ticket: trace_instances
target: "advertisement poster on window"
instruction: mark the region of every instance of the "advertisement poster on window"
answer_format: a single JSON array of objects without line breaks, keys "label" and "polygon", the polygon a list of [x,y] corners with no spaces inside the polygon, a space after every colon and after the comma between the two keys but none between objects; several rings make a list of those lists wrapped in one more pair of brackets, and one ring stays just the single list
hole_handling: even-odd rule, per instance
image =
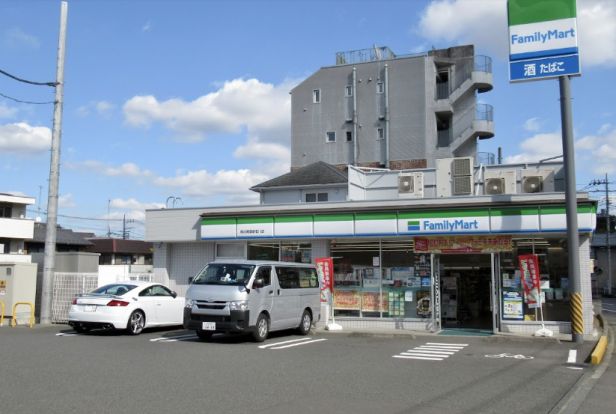
[{"label": "advertisement poster on window", "polygon": [[360,295],[358,291],[344,291],[336,290],[334,297],[334,308],[340,310],[360,310]]},{"label": "advertisement poster on window", "polygon": [[328,303],[330,299],[332,289],[333,275],[333,260],[330,256],[330,258],[316,258],[316,265],[321,287],[321,302]]},{"label": "advertisement poster on window", "polygon": [[379,292],[362,292],[362,305],[361,309],[365,312],[381,312],[379,311],[388,312],[388,296],[386,291],[381,294],[381,300],[379,303]]},{"label": "advertisement poster on window", "polygon": [[507,292],[503,292],[503,319],[512,320],[523,320],[524,316],[523,311],[523,301],[521,296],[519,292],[515,291],[509,291]]},{"label": "advertisement poster on window", "polygon": [[524,291],[525,299],[529,308],[538,308],[541,306],[540,277],[538,259],[537,255],[530,254],[528,255],[519,255],[519,261],[522,284]]}]

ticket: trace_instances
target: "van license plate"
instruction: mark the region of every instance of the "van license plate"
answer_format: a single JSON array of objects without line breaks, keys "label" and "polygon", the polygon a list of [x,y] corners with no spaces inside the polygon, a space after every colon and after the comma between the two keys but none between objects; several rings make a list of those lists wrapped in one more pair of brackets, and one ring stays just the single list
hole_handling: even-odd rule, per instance
[{"label": "van license plate", "polygon": [[214,322],[202,322],[202,329],[205,330],[212,331],[216,329],[216,323]]}]

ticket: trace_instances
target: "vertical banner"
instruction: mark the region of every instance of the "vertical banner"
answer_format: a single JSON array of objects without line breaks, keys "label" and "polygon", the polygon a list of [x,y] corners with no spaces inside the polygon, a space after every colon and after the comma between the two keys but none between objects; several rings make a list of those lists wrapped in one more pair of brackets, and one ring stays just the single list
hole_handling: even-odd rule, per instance
[{"label": "vertical banner", "polygon": [[317,269],[321,285],[321,302],[327,303],[329,300],[333,286],[333,258],[329,257],[330,258],[316,258],[315,262]]},{"label": "vertical banner", "polygon": [[528,255],[519,255],[519,262],[521,274],[521,279],[527,303],[529,308],[541,308],[540,278],[538,259],[537,255],[530,254]]}]

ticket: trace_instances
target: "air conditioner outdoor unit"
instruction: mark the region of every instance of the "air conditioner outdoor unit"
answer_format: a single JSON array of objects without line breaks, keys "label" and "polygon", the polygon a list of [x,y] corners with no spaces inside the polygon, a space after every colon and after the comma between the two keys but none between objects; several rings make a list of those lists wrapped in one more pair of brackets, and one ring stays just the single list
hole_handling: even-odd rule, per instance
[{"label": "air conditioner outdoor unit", "polygon": [[521,185],[522,192],[525,193],[554,192],[554,172],[550,170],[529,170],[523,172],[522,176]]},{"label": "air conditioner outdoor unit", "polygon": [[413,173],[400,173],[398,177],[398,193],[400,197],[407,198],[423,198],[423,173],[419,172]]},{"label": "air conditioner outdoor unit", "polygon": [[486,170],[484,174],[484,194],[487,195],[510,194],[516,194],[516,171],[494,171]]},{"label": "air conditioner outdoor unit", "polygon": [[473,159],[469,157],[463,158],[454,158],[451,165],[452,183],[453,184],[452,191],[453,195],[471,195],[473,192]]}]

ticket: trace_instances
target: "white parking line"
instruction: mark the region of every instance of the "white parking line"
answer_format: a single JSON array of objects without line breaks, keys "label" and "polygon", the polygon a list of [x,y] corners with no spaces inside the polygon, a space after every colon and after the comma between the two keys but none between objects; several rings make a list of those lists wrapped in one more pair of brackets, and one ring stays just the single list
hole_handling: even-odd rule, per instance
[{"label": "white parking line", "polygon": [[289,347],[298,346],[310,343],[325,341],[327,339],[323,339],[313,340],[310,336],[305,338],[297,339],[273,343],[259,346],[258,348],[263,349],[268,349],[266,348],[275,349],[284,349]]},{"label": "white parking line", "polygon": [[175,342],[179,340],[187,339],[196,338],[196,334],[183,334],[185,335],[181,335],[172,337],[160,337],[152,339],[150,339],[150,342]]},{"label": "white parking line", "polygon": [[442,358],[436,358],[417,356],[413,356],[397,355],[392,356],[395,358],[408,359],[427,360],[437,361],[441,361],[444,359]]},{"label": "white parking line", "polygon": [[569,350],[569,353],[567,363],[576,363],[577,357],[577,350]]},{"label": "white parking line", "polygon": [[76,333],[64,333],[60,332],[62,333],[57,333],[56,336],[64,336],[68,337],[73,336],[78,336],[78,334]]}]

